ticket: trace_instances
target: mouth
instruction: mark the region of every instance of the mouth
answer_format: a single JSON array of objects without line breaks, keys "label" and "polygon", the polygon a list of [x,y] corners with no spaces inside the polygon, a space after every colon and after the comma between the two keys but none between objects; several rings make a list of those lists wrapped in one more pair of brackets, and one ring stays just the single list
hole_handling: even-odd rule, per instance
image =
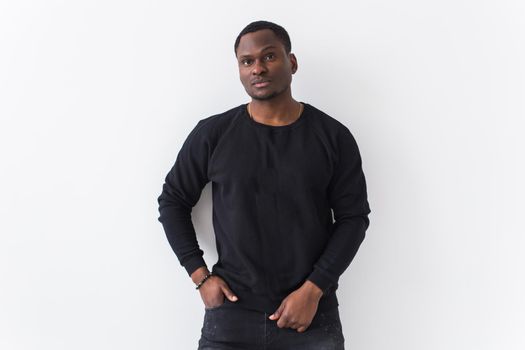
[{"label": "mouth", "polygon": [[270,84],[270,81],[258,81],[260,82],[255,82],[251,84],[257,88],[260,88],[265,87]]}]

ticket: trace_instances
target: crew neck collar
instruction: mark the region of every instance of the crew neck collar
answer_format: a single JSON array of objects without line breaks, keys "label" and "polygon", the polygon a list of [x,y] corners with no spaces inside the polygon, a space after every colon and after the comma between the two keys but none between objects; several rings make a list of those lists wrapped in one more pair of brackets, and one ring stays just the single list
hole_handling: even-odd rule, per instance
[{"label": "crew neck collar", "polygon": [[307,110],[310,106],[308,104],[302,101],[299,101],[303,106],[302,112],[298,118],[293,122],[289,124],[277,126],[278,125],[270,125],[258,122],[251,118],[248,111],[248,103],[242,104],[242,112],[243,118],[249,122],[252,126],[264,129],[277,131],[286,130],[292,129],[297,127],[304,123],[307,115]]}]

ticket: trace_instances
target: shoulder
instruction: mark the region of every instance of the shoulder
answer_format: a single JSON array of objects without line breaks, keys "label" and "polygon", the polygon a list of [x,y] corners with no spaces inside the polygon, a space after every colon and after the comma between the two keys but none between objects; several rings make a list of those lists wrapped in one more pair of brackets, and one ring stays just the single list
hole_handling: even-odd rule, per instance
[{"label": "shoulder", "polygon": [[339,143],[343,139],[354,139],[349,127],[341,121],[330,115],[324,111],[310,104],[306,104],[309,110],[309,117],[313,128],[321,137],[326,138],[330,142],[335,144]]},{"label": "shoulder", "polygon": [[216,139],[226,132],[231,125],[235,123],[241,113],[244,104],[238,105],[240,106],[233,107],[225,111],[210,115],[198,120],[188,136],[188,139],[209,140]]},{"label": "shoulder", "polygon": [[191,132],[197,134],[201,137],[217,137],[224,133],[230,126],[236,122],[242,112],[242,108],[246,105],[242,104],[231,108],[225,111],[221,112],[211,115],[199,120],[194,128]]}]

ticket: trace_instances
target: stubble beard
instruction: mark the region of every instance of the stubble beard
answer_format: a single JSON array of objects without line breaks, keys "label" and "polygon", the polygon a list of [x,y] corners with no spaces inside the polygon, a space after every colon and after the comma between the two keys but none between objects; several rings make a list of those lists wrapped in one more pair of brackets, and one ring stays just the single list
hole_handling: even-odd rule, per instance
[{"label": "stubble beard", "polygon": [[269,93],[265,95],[259,96],[261,95],[251,94],[249,92],[250,97],[255,100],[264,101],[269,100],[274,98],[285,91],[286,90],[286,86],[282,91],[272,91]]}]

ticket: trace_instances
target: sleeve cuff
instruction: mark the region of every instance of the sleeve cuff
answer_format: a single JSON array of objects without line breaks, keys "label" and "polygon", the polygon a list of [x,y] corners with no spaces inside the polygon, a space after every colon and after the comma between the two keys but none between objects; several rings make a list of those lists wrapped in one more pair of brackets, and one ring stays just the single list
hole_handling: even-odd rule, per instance
[{"label": "sleeve cuff", "polygon": [[313,272],[306,278],[315,284],[323,291],[323,295],[332,287],[333,283],[326,275],[317,268],[314,268]]},{"label": "sleeve cuff", "polygon": [[184,267],[189,275],[191,278],[191,274],[200,267],[203,266],[207,266],[202,256],[199,255],[192,258],[186,262],[184,263]]}]

